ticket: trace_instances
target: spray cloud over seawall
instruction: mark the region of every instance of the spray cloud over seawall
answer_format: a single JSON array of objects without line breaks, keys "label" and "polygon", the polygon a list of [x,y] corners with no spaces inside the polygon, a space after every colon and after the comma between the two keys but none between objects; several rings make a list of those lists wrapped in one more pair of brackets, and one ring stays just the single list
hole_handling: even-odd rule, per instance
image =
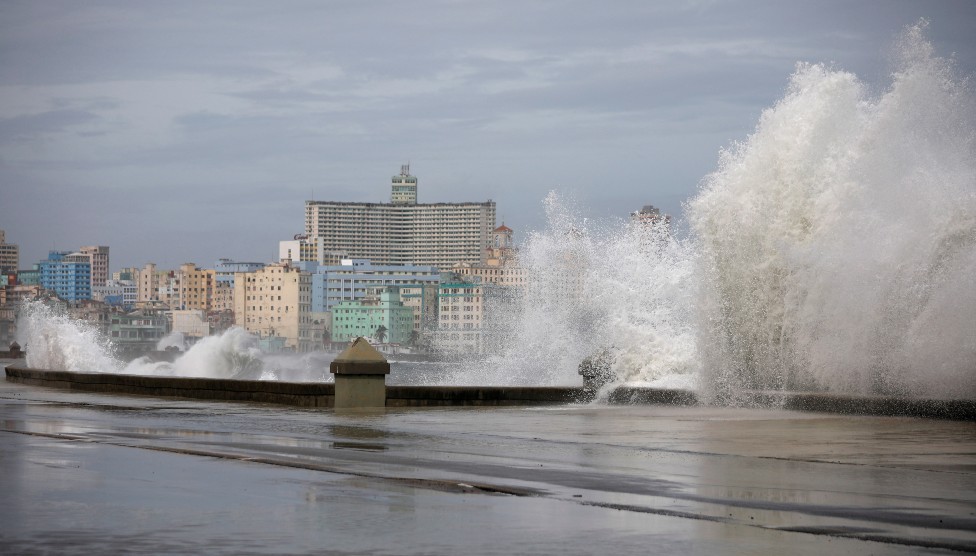
[{"label": "spray cloud over seawall", "polygon": [[687,244],[672,237],[666,223],[648,224],[616,221],[596,225],[579,216],[571,202],[552,192],[545,200],[548,228],[530,234],[519,255],[519,263],[525,270],[526,286],[521,295],[491,307],[494,322],[487,325],[496,342],[488,348],[498,354],[472,370],[450,378],[461,384],[529,384],[566,385],[580,382],[577,369],[581,359],[607,349],[613,356],[613,370],[622,381],[652,382],[679,375],[682,386],[690,385],[697,367],[693,321],[694,283],[694,255]]},{"label": "spray cloud over seawall", "polygon": [[969,84],[953,76],[951,63],[935,56],[919,25],[908,30],[899,45],[900,62],[889,89],[874,97],[854,75],[819,65],[799,64],[784,99],[764,113],[752,137],[722,154],[719,170],[704,179],[702,192],[689,203],[688,214],[699,246],[702,292],[699,307],[699,341],[705,385],[716,395],[741,387],[816,389],[863,393],[895,393],[943,396],[976,394],[976,101]]}]

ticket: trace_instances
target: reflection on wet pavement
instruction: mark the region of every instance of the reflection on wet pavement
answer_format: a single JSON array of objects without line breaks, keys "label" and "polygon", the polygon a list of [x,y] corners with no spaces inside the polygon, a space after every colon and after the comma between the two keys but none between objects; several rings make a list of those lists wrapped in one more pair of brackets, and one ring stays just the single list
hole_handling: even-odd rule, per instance
[{"label": "reflection on wet pavement", "polygon": [[0,546],[1,552],[145,552],[430,554],[435,553],[551,553],[580,554],[638,551],[664,553],[906,553],[976,550],[976,426],[969,423],[900,418],[831,416],[775,411],[706,408],[566,406],[553,408],[404,409],[361,415],[268,406],[83,394],[0,383]]}]

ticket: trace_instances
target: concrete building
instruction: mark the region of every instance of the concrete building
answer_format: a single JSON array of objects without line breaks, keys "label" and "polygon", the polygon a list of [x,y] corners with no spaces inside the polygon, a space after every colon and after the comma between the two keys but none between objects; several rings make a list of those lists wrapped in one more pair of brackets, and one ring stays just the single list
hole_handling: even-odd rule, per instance
[{"label": "concrete building", "polygon": [[390,287],[379,290],[379,294],[356,301],[344,301],[335,306],[332,311],[333,315],[331,336],[332,342],[348,342],[360,336],[369,337],[379,343],[404,345],[410,343],[413,334],[413,310],[403,304],[400,298],[399,288]]},{"label": "concrete building", "polygon": [[91,265],[91,287],[104,286],[109,278],[109,246],[84,246],[80,248],[79,252],[87,256]]},{"label": "concrete building", "polygon": [[40,285],[44,288],[55,293],[61,299],[68,302],[91,299],[92,295],[91,284],[91,265],[89,256],[78,252],[61,252],[53,251],[49,253],[48,259],[39,263],[40,275]]},{"label": "concrete building", "polygon": [[108,280],[104,286],[96,286],[92,288],[92,299],[105,303],[112,306],[120,306],[127,309],[134,307],[137,300],[137,295],[138,287],[135,281],[129,280],[114,280]]},{"label": "concrete building", "polygon": [[226,313],[230,313],[231,325],[233,321],[235,274],[253,272],[264,267],[266,263],[256,262],[240,262],[225,258],[221,258],[214,264],[214,275],[211,302],[211,313],[217,312],[211,315],[211,329],[216,330],[223,330],[227,326],[222,326],[227,317]]},{"label": "concrete building", "polygon": [[120,312],[112,314],[109,326],[109,336],[118,349],[121,355],[126,358],[133,358],[154,350],[157,344],[168,332],[168,323],[166,317],[160,312],[141,310],[129,312]]},{"label": "concrete building", "polygon": [[184,263],[180,267],[176,277],[178,284],[178,300],[175,307],[181,310],[201,310],[205,312],[211,309],[216,274],[215,270],[198,268],[194,263]]},{"label": "concrete building", "polygon": [[134,281],[138,286],[138,281],[140,273],[140,269],[136,267],[127,267],[113,273],[112,274],[112,280],[121,280]]},{"label": "concrete building", "polygon": [[215,281],[219,283],[228,283],[233,287],[235,280],[236,273],[244,273],[253,272],[266,266],[266,263],[256,262],[244,262],[234,261],[230,259],[222,258],[216,262],[214,267],[215,275]]},{"label": "concrete building", "polygon": [[279,261],[289,261],[293,263],[316,263],[320,265],[336,265],[341,264],[341,260],[350,258],[347,252],[341,251],[330,251],[326,249],[326,239],[321,237],[309,237],[304,234],[296,234],[293,239],[279,242]]},{"label": "concrete building", "polygon": [[449,282],[441,284],[438,290],[438,312],[439,326],[434,338],[434,346],[441,352],[476,354],[483,353],[484,347],[482,332],[482,325],[485,314],[485,285],[463,282]]},{"label": "concrete building", "polygon": [[413,329],[419,335],[436,330],[438,325],[438,312],[437,307],[439,282],[431,282],[411,285],[404,285],[400,287],[400,295],[402,303],[413,310]]},{"label": "concrete building", "polygon": [[401,166],[400,174],[392,177],[391,184],[391,203],[398,205],[402,204],[411,205],[417,204],[417,178],[409,174],[409,164]]},{"label": "concrete building", "polygon": [[19,266],[19,245],[6,243],[5,235],[5,231],[0,228],[0,272],[17,271]]},{"label": "concrete building", "polygon": [[390,204],[319,201],[307,201],[305,227],[308,238],[321,238],[321,248],[328,252],[345,252],[351,258],[370,259],[374,264],[435,266],[441,269],[448,269],[456,263],[483,263],[485,251],[491,244],[491,233],[495,226],[495,203],[491,200],[479,203],[445,203],[421,204],[416,202],[416,177],[402,174],[394,177],[391,198],[396,200]]},{"label": "concrete building", "polygon": [[40,285],[40,273],[39,264],[34,264],[31,269],[20,270],[16,271],[17,277],[16,281],[18,285]]},{"label": "concrete building", "polygon": [[138,302],[148,302],[159,301],[159,289],[162,281],[168,277],[168,271],[161,271],[156,267],[155,263],[147,263],[140,271],[138,277]]},{"label": "concrete building", "polygon": [[174,310],[170,311],[171,323],[171,332],[180,332],[186,337],[191,339],[190,344],[200,339],[209,335],[211,330],[207,312],[199,309],[191,309],[187,310]]},{"label": "concrete building", "polygon": [[509,287],[525,287],[528,278],[526,270],[518,265],[517,259],[518,251],[514,244],[514,231],[503,224],[492,231],[491,247],[487,248],[484,262],[475,264],[469,263],[458,263],[451,268],[452,272],[462,277],[463,281],[483,283]]},{"label": "concrete building", "polygon": [[393,286],[399,287],[418,284],[435,284],[440,282],[440,272],[436,267],[430,266],[402,265],[377,265],[366,259],[345,259],[340,265],[328,266],[318,266],[312,275],[312,312],[328,312],[336,305],[344,301],[356,301],[364,299],[373,291],[381,288]]},{"label": "concrete building", "polygon": [[234,309],[235,323],[262,338],[277,337],[284,338],[286,346],[296,352],[308,352],[322,345],[313,338],[311,312],[311,275],[287,264],[278,263],[268,265],[252,272],[240,273],[235,276],[234,297]]}]

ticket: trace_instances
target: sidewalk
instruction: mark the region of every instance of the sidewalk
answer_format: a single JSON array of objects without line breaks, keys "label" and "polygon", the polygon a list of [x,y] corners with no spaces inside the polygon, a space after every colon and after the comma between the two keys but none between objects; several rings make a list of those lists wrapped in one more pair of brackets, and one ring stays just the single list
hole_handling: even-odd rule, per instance
[{"label": "sidewalk", "polygon": [[0,382],[0,552],[223,553],[525,554],[667,553],[676,554],[910,554],[976,550],[976,427],[973,423],[886,417],[854,417],[794,412],[658,406],[562,406],[542,408],[401,409],[342,415],[329,410],[80,393]]}]

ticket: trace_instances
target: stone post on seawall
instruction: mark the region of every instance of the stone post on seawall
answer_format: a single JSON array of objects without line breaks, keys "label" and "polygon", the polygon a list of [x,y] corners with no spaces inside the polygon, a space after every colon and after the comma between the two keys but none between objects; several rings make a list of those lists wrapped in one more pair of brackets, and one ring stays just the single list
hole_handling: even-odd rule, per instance
[{"label": "stone post on seawall", "polygon": [[363,337],[359,337],[330,364],[330,372],[334,374],[335,382],[334,407],[338,409],[373,408],[386,407],[386,391],[385,378],[390,372],[390,365],[382,354],[370,345]]}]

